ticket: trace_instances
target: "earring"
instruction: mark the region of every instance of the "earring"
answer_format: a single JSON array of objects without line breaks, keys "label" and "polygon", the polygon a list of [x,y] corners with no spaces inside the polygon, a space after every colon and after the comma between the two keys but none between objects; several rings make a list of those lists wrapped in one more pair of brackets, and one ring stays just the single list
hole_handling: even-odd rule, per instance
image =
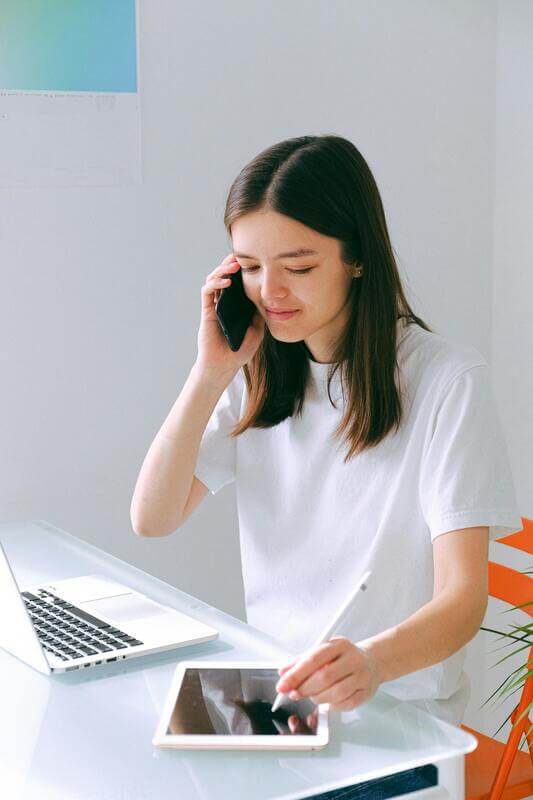
[{"label": "earring", "polygon": [[362,267],[358,267],[353,270],[353,278],[359,277],[362,275],[363,271],[363,267],[361,266]]}]

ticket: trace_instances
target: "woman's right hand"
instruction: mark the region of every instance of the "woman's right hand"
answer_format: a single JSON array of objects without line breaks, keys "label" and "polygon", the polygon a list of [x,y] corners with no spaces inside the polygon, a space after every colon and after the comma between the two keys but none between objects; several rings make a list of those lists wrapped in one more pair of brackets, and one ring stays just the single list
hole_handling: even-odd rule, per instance
[{"label": "woman's right hand", "polygon": [[231,280],[223,277],[239,270],[240,266],[233,254],[229,254],[207,277],[201,291],[202,306],[201,313],[201,322],[198,335],[198,352],[196,363],[201,370],[205,370],[212,374],[228,375],[233,373],[237,373],[240,368],[249,362],[261,344],[264,335],[265,321],[257,309],[239,350],[235,352],[231,350],[220,325],[216,312],[216,305],[223,289],[231,284]]}]

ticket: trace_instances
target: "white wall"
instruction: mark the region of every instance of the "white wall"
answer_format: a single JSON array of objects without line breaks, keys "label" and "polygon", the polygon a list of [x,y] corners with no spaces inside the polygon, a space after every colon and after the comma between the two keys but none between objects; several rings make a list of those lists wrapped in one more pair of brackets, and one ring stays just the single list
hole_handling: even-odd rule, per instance
[{"label": "white wall", "polygon": [[[533,518],[533,371],[533,318],[531,312],[531,298],[533,294],[533,274],[531,268],[531,211],[533,207],[533,110],[530,99],[533,80],[533,4],[527,0],[499,0],[497,11],[497,33],[494,118],[492,269],[493,274],[491,343],[493,386],[505,431],[522,517]],[[468,664],[471,674],[476,674],[476,662],[484,665],[473,685],[466,721],[489,735],[493,734],[518,701],[517,693],[480,711],[479,706],[513,669],[524,663],[526,651],[497,665],[498,660],[512,651],[514,647],[505,646],[492,635],[480,631],[472,645]],[[484,626],[510,632],[510,624],[522,625],[526,620],[524,613],[503,613],[506,605],[491,598]],[[495,542],[491,547],[491,559],[518,570],[532,569],[533,556]],[[509,729],[507,725],[496,738],[502,739]]]},{"label": "white wall", "polygon": [[[0,357],[4,379],[1,473],[3,522],[43,518],[236,615],[244,617],[234,487],[208,498],[179,533],[165,540],[141,539],[132,532],[129,517],[130,498],[144,456],[194,363],[202,281],[231,249],[221,220],[227,189],[241,167],[260,150],[290,135],[334,133],[350,138],[366,157],[377,180],[410,301],[423,319],[449,338],[473,344],[495,365],[495,383],[514,390],[498,392],[524,514],[532,516],[531,459],[526,456],[527,380],[523,365],[532,330],[525,331],[527,284],[525,227],[527,178],[522,171],[528,132],[517,132],[501,115],[521,113],[517,69],[508,49],[514,28],[523,34],[522,19],[531,25],[531,6],[524,2],[502,3],[499,12],[495,0],[335,0],[276,2],[175,3],[171,0],[141,2],[141,59],[144,183],[137,188],[17,189],[0,191],[0,238],[2,273]],[[514,188],[514,171],[520,177],[521,195]],[[497,50],[497,23],[502,30]]]}]

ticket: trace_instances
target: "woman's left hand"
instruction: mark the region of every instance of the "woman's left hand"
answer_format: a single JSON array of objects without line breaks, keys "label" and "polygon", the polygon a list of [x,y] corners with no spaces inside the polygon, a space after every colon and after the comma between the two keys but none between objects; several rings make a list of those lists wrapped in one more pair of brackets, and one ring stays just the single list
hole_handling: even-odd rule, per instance
[{"label": "woman's left hand", "polygon": [[329,641],[304,654],[301,658],[282,667],[279,671],[281,677],[276,686],[276,691],[286,694],[294,701],[307,697],[317,705],[324,703],[330,704],[332,710],[348,711],[353,709],[370,699],[376,692],[381,682],[378,665],[367,650],[357,646],[344,637],[332,637]]}]

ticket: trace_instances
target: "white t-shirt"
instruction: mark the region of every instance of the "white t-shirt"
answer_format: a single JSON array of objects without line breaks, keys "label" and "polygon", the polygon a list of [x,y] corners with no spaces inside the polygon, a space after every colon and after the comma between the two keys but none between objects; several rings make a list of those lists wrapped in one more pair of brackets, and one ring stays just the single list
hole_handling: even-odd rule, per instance
[{"label": "white t-shirt", "polygon": [[[438,536],[457,529],[488,525],[491,540],[522,528],[506,446],[492,392],[488,364],[476,348],[448,342],[442,336],[400,319],[398,323],[398,365],[404,417],[398,433],[393,428],[380,444],[344,463],[345,443],[330,436],[342,418],[343,404],[339,369],[331,384],[332,407],[327,391],[328,365],[309,360],[311,375],[302,412],[270,428],[251,428],[235,438],[226,436],[245,411],[247,393],[244,376],[240,370],[220,398],[201,440],[195,474],[213,494],[234,480],[236,484],[243,575],[248,623],[272,635],[296,655],[309,648],[351,591],[355,580],[369,569],[372,573],[366,592],[360,594],[354,610],[335,633],[356,642],[402,622],[433,598],[432,541]],[[469,695],[469,680],[462,668],[467,650],[463,648],[440,663],[383,684],[380,689],[400,699],[412,701],[441,718],[460,725]]]}]

